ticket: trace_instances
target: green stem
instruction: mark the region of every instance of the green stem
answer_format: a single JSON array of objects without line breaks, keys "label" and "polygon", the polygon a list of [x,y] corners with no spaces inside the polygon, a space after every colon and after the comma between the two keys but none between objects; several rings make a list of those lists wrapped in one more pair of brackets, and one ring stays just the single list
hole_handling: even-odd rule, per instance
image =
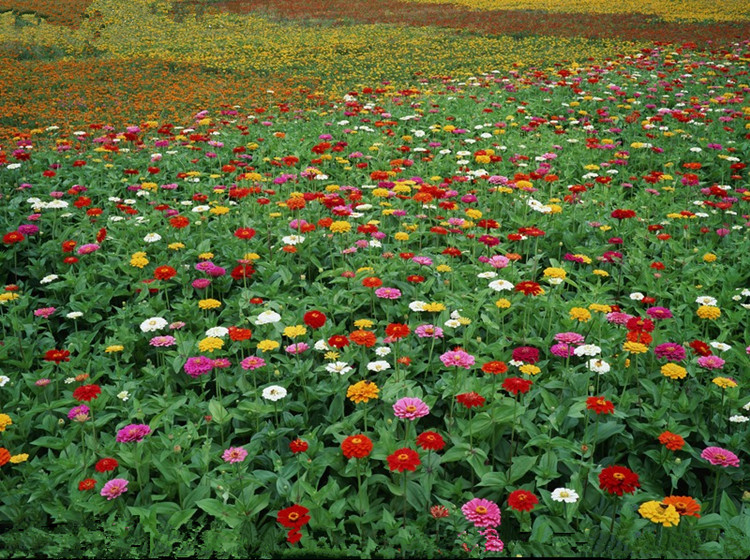
[{"label": "green stem", "polygon": [[716,475],[714,481],[714,490],[711,509],[712,513],[716,513],[716,503],[718,494],[719,480],[720,476],[720,472],[717,468]]}]

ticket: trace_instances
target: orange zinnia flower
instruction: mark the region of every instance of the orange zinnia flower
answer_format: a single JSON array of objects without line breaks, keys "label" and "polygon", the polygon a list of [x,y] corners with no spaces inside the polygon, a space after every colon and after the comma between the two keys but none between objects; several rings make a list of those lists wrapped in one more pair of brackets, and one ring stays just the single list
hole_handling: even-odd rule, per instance
[{"label": "orange zinnia flower", "polygon": [[674,451],[681,450],[685,444],[685,441],[682,436],[672,433],[668,431],[664,431],[658,438],[659,442],[666,446],[667,449]]},{"label": "orange zinnia flower", "polygon": [[684,496],[672,496],[666,497],[662,500],[663,504],[674,506],[680,516],[689,516],[700,517],[701,506],[697,501],[690,497]]}]

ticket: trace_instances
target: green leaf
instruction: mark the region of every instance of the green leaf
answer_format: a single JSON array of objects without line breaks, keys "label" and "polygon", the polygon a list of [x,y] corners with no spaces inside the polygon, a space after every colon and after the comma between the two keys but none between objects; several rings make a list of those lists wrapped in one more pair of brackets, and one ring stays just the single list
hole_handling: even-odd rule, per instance
[{"label": "green leaf", "polygon": [[722,497],[720,503],[720,515],[724,520],[728,520],[738,515],[738,511],[736,506],[730,497],[726,492],[722,492]]},{"label": "green leaf", "polygon": [[707,515],[703,516],[697,521],[696,526],[697,529],[720,529],[725,528],[726,524],[722,518],[722,516],[716,513],[712,513]]},{"label": "green leaf", "polygon": [[193,508],[189,508],[191,509],[180,510],[173,513],[168,521],[168,526],[173,529],[177,529],[189,521],[198,509]]},{"label": "green leaf", "polygon": [[534,456],[519,456],[513,458],[512,463],[511,475],[508,481],[511,484],[521,478],[536,464],[538,457]]}]

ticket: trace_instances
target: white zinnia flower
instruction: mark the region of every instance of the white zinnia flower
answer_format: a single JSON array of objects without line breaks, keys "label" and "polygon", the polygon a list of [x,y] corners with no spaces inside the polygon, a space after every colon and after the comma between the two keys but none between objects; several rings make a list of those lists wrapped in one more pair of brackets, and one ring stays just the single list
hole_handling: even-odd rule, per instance
[{"label": "white zinnia flower", "polygon": [[642,301],[645,296],[645,295],[639,292],[635,292],[630,294],[630,299],[636,301]]},{"label": "white zinnia flower", "polygon": [[153,233],[149,233],[144,237],[143,241],[151,243],[161,241],[162,237],[157,233],[155,233],[151,232]]},{"label": "white zinnia flower", "polygon": [[571,503],[575,503],[579,498],[579,496],[575,490],[567,488],[558,488],[553,490],[551,494],[551,498],[555,501],[560,502]]},{"label": "white zinnia flower", "polygon": [[51,274],[46,276],[42,279],[40,281],[41,284],[45,284],[50,283],[59,278],[59,276],[55,274]]},{"label": "white zinnia flower", "polygon": [[78,311],[74,311],[67,314],[66,315],[67,318],[71,319],[75,319],[79,318],[83,316],[83,313]]},{"label": "white zinnia flower", "polygon": [[339,373],[340,375],[344,375],[349,372],[353,370],[353,369],[348,363],[344,362],[334,362],[326,365],[325,368],[329,373]]},{"label": "white zinnia flower", "polygon": [[599,359],[593,359],[588,361],[588,366],[589,370],[593,371],[599,374],[604,374],[610,372],[610,365],[606,361]]},{"label": "white zinnia flower", "polygon": [[700,297],[696,298],[695,302],[700,304],[701,305],[712,306],[716,306],[717,302],[718,301],[714,298],[709,296],[698,296]]},{"label": "white zinnia flower", "polygon": [[514,289],[514,285],[506,280],[500,279],[494,281],[489,284],[489,288],[490,288],[496,291],[509,291]]},{"label": "white zinnia flower", "polygon": [[485,272],[480,273],[476,276],[479,278],[485,279],[494,278],[497,276],[497,273],[493,271],[487,271]]},{"label": "white zinnia flower", "polygon": [[448,319],[444,324],[445,326],[453,328],[457,328],[457,327],[461,326],[461,322],[456,319]]},{"label": "white zinnia flower", "polygon": [[594,356],[598,355],[601,351],[601,347],[591,344],[585,344],[575,348],[574,353],[577,356]]},{"label": "white zinnia flower", "polygon": [[259,315],[255,321],[255,325],[261,325],[271,323],[275,323],[280,321],[281,317],[279,314],[271,310],[266,310]]},{"label": "white zinnia flower", "polygon": [[2,387],[10,381],[10,378],[4,375],[0,375],[0,387]]},{"label": "white zinnia flower", "polygon": [[315,350],[323,352],[330,350],[326,340],[322,339],[316,342],[314,346]]},{"label": "white zinnia flower", "polygon": [[419,312],[424,311],[424,310],[426,303],[423,301],[414,301],[409,304],[410,311],[411,310],[415,312]]},{"label": "white zinnia flower", "polygon": [[164,319],[160,317],[153,317],[142,322],[140,326],[141,331],[145,333],[148,332],[152,332],[160,330],[167,326],[168,322]]},{"label": "white zinnia flower", "polygon": [[380,347],[374,350],[377,356],[382,357],[389,355],[391,353],[391,349],[387,347]]},{"label": "white zinnia flower", "polygon": [[220,338],[224,337],[228,334],[229,330],[224,327],[217,327],[219,326],[208,329],[205,334],[206,337],[216,337]]},{"label": "white zinnia flower", "polygon": [[282,238],[282,242],[287,245],[296,245],[301,243],[304,242],[305,238],[304,236],[298,235],[289,235],[291,236],[286,236]]},{"label": "white zinnia flower", "polygon": [[262,396],[266,399],[274,402],[279,400],[287,396],[287,390],[280,386],[276,385],[272,385],[263,389]]},{"label": "white zinnia flower", "polygon": [[747,416],[741,415],[734,415],[729,418],[730,423],[731,422],[736,423],[744,423],[749,421],[747,420],[750,420]]},{"label": "white zinnia flower", "polygon": [[124,402],[128,400],[130,396],[130,395],[129,391],[125,390],[117,394],[117,397]]},{"label": "white zinnia flower", "polygon": [[731,346],[727,344],[721,342],[715,341],[709,343],[710,346],[722,352],[726,351],[731,349]]},{"label": "white zinnia flower", "polygon": [[390,364],[386,361],[382,360],[371,362],[367,364],[367,369],[371,371],[380,372],[390,368]]}]

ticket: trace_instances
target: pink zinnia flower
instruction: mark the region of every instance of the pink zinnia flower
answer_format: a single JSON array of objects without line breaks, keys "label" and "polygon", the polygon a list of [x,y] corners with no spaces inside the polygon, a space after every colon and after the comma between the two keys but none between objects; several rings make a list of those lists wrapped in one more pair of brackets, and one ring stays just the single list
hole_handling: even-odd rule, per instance
[{"label": "pink zinnia flower", "polygon": [[499,537],[498,532],[493,528],[489,527],[484,530],[480,530],[479,533],[486,538],[485,545],[485,550],[489,552],[500,552],[504,549],[504,545],[503,541]]},{"label": "pink zinnia flower", "polygon": [[419,325],[415,330],[415,333],[418,337],[423,338],[443,338],[444,332],[442,329],[431,324]]},{"label": "pink zinnia flower", "polygon": [[486,499],[474,498],[462,506],[461,509],[465,517],[477,527],[495,527],[499,525],[501,521],[501,515],[499,507],[496,503]]},{"label": "pink zinnia flower", "polygon": [[292,354],[300,354],[304,352],[309,349],[309,344],[302,342],[300,343],[292,344],[284,348],[286,352]]},{"label": "pink zinnia flower", "polygon": [[241,361],[241,367],[246,370],[254,370],[264,366],[266,363],[264,359],[260,357],[255,356],[251,356]]},{"label": "pink zinnia flower", "polygon": [[713,447],[708,447],[702,451],[701,456],[704,459],[708,461],[713,465],[724,466],[722,467],[735,466],[733,467],[739,466],[739,458],[731,451],[718,447],[711,446]]},{"label": "pink zinnia flower", "polygon": [[196,377],[209,373],[213,367],[213,359],[203,356],[189,358],[183,367],[185,372],[189,375],[195,378]]},{"label": "pink zinnia flower", "polygon": [[104,486],[100,492],[101,496],[105,497],[109,500],[115,499],[128,490],[128,480],[119,478],[117,479],[113,479],[107,482]]},{"label": "pink zinnia flower", "polygon": [[429,266],[433,264],[433,260],[428,257],[422,256],[416,256],[412,258],[412,261],[418,264],[426,266]]},{"label": "pink zinnia flower", "polygon": [[84,405],[79,405],[72,408],[71,409],[68,414],[68,418],[73,421],[80,422],[86,422],[89,418],[89,414],[90,410],[88,406]]},{"label": "pink zinnia flower", "polygon": [[446,367],[461,367],[465,369],[470,369],[475,362],[475,358],[471,355],[462,350],[453,350],[445,353],[440,356],[440,359]]},{"label": "pink zinnia flower", "polygon": [[45,307],[47,308],[42,308],[34,310],[34,314],[37,318],[38,317],[48,318],[50,316],[56,311],[56,307]]},{"label": "pink zinnia flower", "polygon": [[394,413],[399,418],[403,419],[414,420],[429,414],[429,408],[421,399],[406,397],[397,401],[393,406]]},{"label": "pink zinnia flower", "polygon": [[151,346],[160,347],[167,347],[172,346],[176,344],[176,340],[173,336],[167,335],[165,336],[157,336],[152,338],[149,343]]},{"label": "pink zinnia flower", "polygon": [[574,355],[574,348],[566,343],[559,343],[554,345],[550,348],[550,352],[554,355],[563,358],[567,358]]},{"label": "pink zinnia flower", "polygon": [[211,283],[211,280],[206,278],[198,278],[200,279],[196,279],[191,282],[191,286],[196,289],[204,289],[208,287]]},{"label": "pink zinnia flower", "polygon": [[35,385],[41,387],[48,385],[52,381],[48,378],[42,378],[35,381]]},{"label": "pink zinnia flower", "polygon": [[507,267],[510,261],[507,257],[500,255],[496,255],[491,257],[487,263],[494,268],[498,269]]},{"label": "pink zinnia flower", "polygon": [[713,355],[699,357],[697,361],[699,366],[711,370],[716,369],[720,369],[725,365],[725,360],[717,356]]},{"label": "pink zinnia flower", "polygon": [[222,457],[225,462],[234,463],[242,462],[247,457],[248,453],[244,448],[240,447],[230,447],[224,451]]},{"label": "pink zinnia flower", "polygon": [[148,425],[140,424],[131,424],[118,431],[116,438],[116,442],[140,442],[147,435],[151,434],[151,429]]},{"label": "pink zinnia flower", "polygon": [[375,290],[375,294],[378,298],[387,299],[398,299],[402,295],[400,290],[394,288],[386,287],[382,287]]},{"label": "pink zinnia flower", "polygon": [[213,360],[212,364],[214,368],[225,369],[231,367],[231,363],[229,359],[225,358],[220,358]]},{"label": "pink zinnia flower", "polygon": [[629,320],[633,318],[633,316],[626,313],[618,312],[611,312],[606,315],[608,322],[620,325],[625,325]]},{"label": "pink zinnia flower", "polygon": [[85,244],[83,245],[77,249],[77,253],[80,255],[89,254],[95,252],[101,247],[97,244]]},{"label": "pink zinnia flower", "polygon": [[563,333],[558,333],[553,337],[556,342],[572,345],[577,345],[582,344],[585,340],[584,336],[574,332],[561,332]]},{"label": "pink zinnia flower", "polygon": [[669,309],[662,307],[652,307],[646,310],[646,314],[652,318],[657,320],[660,319],[666,319],[674,317],[672,313]]}]

